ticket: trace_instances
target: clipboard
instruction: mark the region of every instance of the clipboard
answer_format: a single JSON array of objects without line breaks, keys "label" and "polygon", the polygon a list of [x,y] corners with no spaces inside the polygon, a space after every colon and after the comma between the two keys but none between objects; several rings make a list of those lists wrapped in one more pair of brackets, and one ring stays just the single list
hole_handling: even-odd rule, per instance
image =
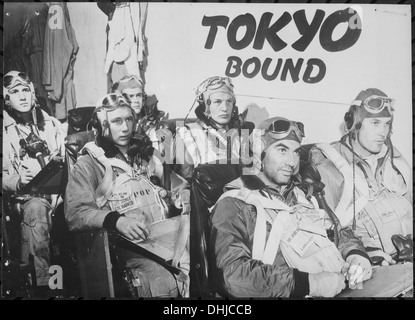
[{"label": "clipboard", "polygon": [[373,297],[377,298],[392,297],[397,297],[401,293],[410,290],[413,286],[413,263],[408,262],[408,263],[377,267],[373,268],[373,274],[371,279],[363,282],[363,289],[353,289],[348,288],[335,297],[346,298],[356,298]]},{"label": "clipboard", "polygon": [[148,226],[152,238],[144,241],[136,240],[130,240],[117,232],[110,232],[109,236],[112,242],[131,251],[151,259],[164,267],[171,272],[177,275],[180,274],[181,270],[173,266],[171,262],[173,258],[175,246],[175,240],[179,231],[181,215],[179,215],[171,218],[158,221]]},{"label": "clipboard", "polygon": [[19,195],[25,195],[48,194],[58,194],[61,192],[63,172],[64,163],[62,158],[56,157],[51,160],[31,181],[20,190],[18,192]]}]

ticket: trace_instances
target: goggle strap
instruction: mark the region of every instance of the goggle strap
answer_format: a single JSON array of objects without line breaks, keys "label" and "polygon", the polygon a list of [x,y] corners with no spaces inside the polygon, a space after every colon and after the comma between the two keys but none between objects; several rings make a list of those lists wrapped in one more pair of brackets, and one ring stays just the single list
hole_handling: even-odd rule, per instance
[{"label": "goggle strap", "polygon": [[355,100],[353,101],[352,101],[351,105],[360,106],[362,105],[363,101],[361,100]]},{"label": "goggle strap", "polygon": [[110,101],[108,97],[113,96],[117,97],[116,98],[116,100],[112,103],[114,104],[120,101],[120,100],[124,100],[124,102],[130,103],[130,100],[127,94],[122,94],[110,93],[112,94],[108,94],[104,97],[98,100],[96,107],[97,109],[100,108],[110,107],[112,105],[108,105],[104,106],[103,103],[104,99],[106,99],[109,101]]}]

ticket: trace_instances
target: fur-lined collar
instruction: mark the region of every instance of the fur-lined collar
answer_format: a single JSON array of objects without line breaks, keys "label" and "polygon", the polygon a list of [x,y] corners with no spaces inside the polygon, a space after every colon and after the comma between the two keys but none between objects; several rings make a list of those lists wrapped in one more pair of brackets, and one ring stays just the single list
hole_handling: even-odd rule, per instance
[{"label": "fur-lined collar", "polygon": [[[20,117],[18,113],[14,112],[12,111],[14,110],[7,110],[7,108],[6,107],[6,111],[8,115],[9,115],[11,119],[10,123],[6,123],[6,121],[5,120],[5,125],[6,127],[14,123],[19,124],[26,125],[25,121]],[[37,126],[39,130],[44,131],[45,123],[45,116],[43,111],[39,107],[35,107],[37,122]],[[33,118],[31,122],[32,124],[33,122]],[[29,112],[32,113],[32,111]]]},{"label": "fur-lined collar", "polygon": [[[127,152],[128,156],[132,158],[138,157],[148,162],[153,154],[154,150],[151,143],[150,139],[140,139],[135,137],[130,140],[130,146]],[[107,138],[103,137],[97,137],[96,141],[97,145],[103,149],[106,157],[111,158],[115,157],[121,153],[118,147],[114,145],[114,143]]]}]

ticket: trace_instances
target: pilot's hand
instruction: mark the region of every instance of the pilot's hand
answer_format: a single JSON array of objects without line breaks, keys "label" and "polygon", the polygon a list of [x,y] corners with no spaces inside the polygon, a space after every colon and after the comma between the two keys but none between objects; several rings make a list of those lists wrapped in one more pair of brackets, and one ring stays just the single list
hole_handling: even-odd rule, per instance
[{"label": "pilot's hand", "polygon": [[19,189],[20,189],[29,183],[33,178],[36,174],[34,172],[27,168],[23,167],[23,171],[21,172],[19,177],[18,184]]},{"label": "pilot's hand", "polygon": [[367,258],[357,254],[352,254],[347,257],[345,265],[343,268],[342,273],[346,274],[346,278],[349,282],[349,286],[353,286],[358,283],[362,282],[371,278],[372,274],[372,267],[370,262]]},{"label": "pilot's hand", "polygon": [[376,251],[371,251],[367,252],[370,258],[376,257],[380,257],[383,258],[382,265],[385,266],[393,264],[396,264],[396,262],[390,255],[386,253],[381,250],[374,250]]},{"label": "pilot's hand", "polygon": [[149,233],[150,233],[147,227],[142,223],[136,219],[129,218],[127,217],[121,216],[117,221],[116,225],[116,229],[122,234],[131,240],[141,240],[139,239],[145,240],[149,237]]}]

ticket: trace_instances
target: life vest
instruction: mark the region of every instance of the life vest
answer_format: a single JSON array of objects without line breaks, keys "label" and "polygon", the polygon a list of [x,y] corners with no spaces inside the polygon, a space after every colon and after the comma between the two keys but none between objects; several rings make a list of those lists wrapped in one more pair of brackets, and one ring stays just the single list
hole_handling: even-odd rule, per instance
[{"label": "life vest", "polygon": [[[87,152],[105,168],[105,173],[103,178],[95,193],[97,205],[101,208],[107,206],[111,209],[127,216],[138,220],[146,225],[150,225],[151,223],[165,219],[168,211],[168,207],[164,200],[159,196],[158,187],[153,184],[145,174],[140,173],[129,165],[121,160],[116,158],[107,158],[103,149],[99,147],[93,142],[89,142],[83,147]],[[113,168],[121,169],[114,180],[114,173]]]},{"label": "life vest", "polygon": [[[310,273],[331,272],[340,272],[345,262],[337,248],[327,237],[326,231],[322,219],[318,218],[324,215],[324,211],[316,208],[304,196],[297,188],[295,190],[299,204],[293,207],[289,206],[276,198],[272,199],[263,197],[257,190],[250,190],[246,188],[226,191],[220,198],[232,197],[240,200],[248,204],[255,206],[257,213],[253,243],[252,258],[267,264],[273,264],[279,248],[280,248],[286,262],[290,267],[295,268],[301,271]],[[271,230],[267,240],[267,222],[272,225]],[[315,215],[314,219],[311,214]]]},{"label": "life vest", "polygon": [[[365,246],[374,241],[380,244],[385,252],[389,254],[394,254],[396,250],[392,243],[391,238],[394,234],[399,234],[403,235],[412,234],[412,206],[406,198],[402,195],[391,191],[385,186],[379,190],[374,190],[370,189],[366,180],[361,174],[359,169],[355,171],[355,178],[353,182],[353,168],[335,148],[331,145],[326,143],[316,145],[329,160],[333,163],[343,176],[344,182],[343,193],[337,206],[334,212],[339,219],[342,226],[350,225],[354,215],[359,216],[365,230],[356,230],[356,235],[360,236]],[[401,172],[405,173],[405,169],[401,168],[401,163],[397,161],[396,165]],[[354,204],[353,203],[353,185],[355,186],[356,192]]]},{"label": "life vest", "polygon": [[[196,167],[200,164],[211,162],[221,159],[228,159],[227,141],[225,137],[221,135],[218,131],[210,127],[205,130],[197,123],[191,123],[183,127],[178,128],[177,132],[180,138],[182,139],[187,150],[192,159],[194,167]],[[240,159],[239,151],[241,144],[239,139],[232,138],[232,148],[230,158]],[[214,144],[211,138],[214,137],[219,141],[219,147]]]}]

